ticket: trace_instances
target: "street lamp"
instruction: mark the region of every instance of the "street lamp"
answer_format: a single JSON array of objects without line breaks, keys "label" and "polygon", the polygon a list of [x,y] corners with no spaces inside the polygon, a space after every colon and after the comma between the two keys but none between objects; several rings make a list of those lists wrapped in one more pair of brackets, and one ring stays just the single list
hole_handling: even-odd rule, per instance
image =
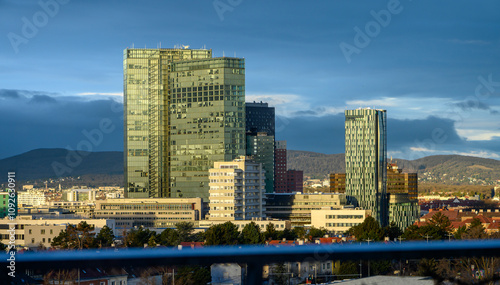
[{"label": "street lamp", "polygon": [[[78,234],[79,245],[79,249],[81,252],[82,248],[82,239],[83,235],[82,234]],[[78,285],[80,285],[80,267],[78,267]]]}]

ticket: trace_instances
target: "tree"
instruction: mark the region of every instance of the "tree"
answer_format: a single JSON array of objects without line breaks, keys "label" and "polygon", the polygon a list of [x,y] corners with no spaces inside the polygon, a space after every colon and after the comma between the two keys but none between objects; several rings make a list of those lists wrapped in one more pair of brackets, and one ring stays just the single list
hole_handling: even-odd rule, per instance
[{"label": "tree", "polygon": [[384,233],[379,224],[373,217],[369,216],[365,218],[364,222],[355,226],[350,228],[348,232],[356,237],[356,241],[364,241],[368,240],[375,241],[382,241],[384,238]]},{"label": "tree", "polygon": [[190,242],[192,233],[194,230],[194,224],[191,222],[178,222],[180,223],[176,223],[176,228],[178,233],[179,241],[180,242]]},{"label": "tree", "polygon": [[109,247],[111,246],[113,242],[115,237],[112,229],[105,225],[99,232],[96,237],[96,242],[99,246],[100,247]]},{"label": "tree", "polygon": [[287,240],[294,240],[298,237],[295,231],[293,230],[287,229],[282,230],[284,231],[279,231],[278,234],[278,239],[283,239],[283,238]]},{"label": "tree", "polygon": [[232,223],[228,221],[223,224],[214,225],[207,229],[205,236],[206,238],[205,245],[234,245],[238,244],[239,231],[236,226]]},{"label": "tree", "polygon": [[435,214],[429,219],[428,225],[437,227],[440,231],[444,233],[448,233],[452,231],[454,229],[453,228],[449,219],[449,218],[440,212],[439,212]]},{"label": "tree", "polygon": [[145,244],[148,244],[149,240],[150,240],[151,236],[156,236],[156,233],[153,231],[148,230],[150,229],[144,229],[142,226],[136,229],[134,228],[127,232],[125,238],[125,246],[130,247],[144,247]]},{"label": "tree", "polygon": [[206,284],[211,281],[210,268],[202,266],[184,266],[179,268],[175,275],[175,285],[191,285]]},{"label": "tree", "polygon": [[157,244],[155,235],[151,235],[149,239],[147,244],[149,245],[147,246],[153,248],[156,247]]},{"label": "tree", "polygon": [[240,236],[240,242],[243,244],[262,244],[264,241],[264,237],[262,233],[260,231],[260,227],[252,221],[252,222],[246,225],[243,229]]},{"label": "tree", "polygon": [[176,246],[180,244],[180,240],[179,238],[178,231],[174,229],[168,228],[167,227],[159,236],[158,241],[161,245],[166,246]]},{"label": "tree", "polygon": [[462,239],[483,239],[487,238],[488,235],[486,234],[485,229],[480,220],[476,218],[474,218],[471,223],[471,224],[467,230],[463,235],[462,233]]},{"label": "tree", "polygon": [[294,227],[296,228],[292,228],[294,229],[292,230],[296,237],[301,239],[305,238],[306,232],[304,228],[305,227]]},{"label": "tree", "polygon": [[310,238],[319,238],[324,236],[327,232],[327,230],[322,228],[320,229],[314,227],[310,227],[309,230],[308,234]]},{"label": "tree", "polygon": [[288,277],[286,274],[287,270],[285,267],[284,263],[279,263],[272,269],[273,274],[272,278],[275,284],[281,285],[285,285],[288,284],[289,275]]},{"label": "tree", "polygon": [[266,240],[276,240],[278,237],[278,233],[275,229],[274,225],[271,223],[269,223],[266,227],[266,231],[264,232],[264,236]]},{"label": "tree", "polygon": [[354,276],[352,275],[359,275],[358,266],[359,265],[355,262],[351,261],[344,261],[346,262],[341,262],[339,269],[338,274],[339,279],[350,279]]},{"label": "tree", "polygon": [[385,237],[389,237],[390,240],[393,240],[401,236],[403,233],[399,227],[397,226],[395,222],[391,222],[388,226],[384,228],[384,235]]},{"label": "tree", "polygon": [[92,232],[95,229],[84,221],[83,221],[76,226],[69,224],[66,229],[60,232],[60,234],[52,240],[51,245],[52,246],[57,248],[66,249],[95,248],[96,246],[94,235]]}]

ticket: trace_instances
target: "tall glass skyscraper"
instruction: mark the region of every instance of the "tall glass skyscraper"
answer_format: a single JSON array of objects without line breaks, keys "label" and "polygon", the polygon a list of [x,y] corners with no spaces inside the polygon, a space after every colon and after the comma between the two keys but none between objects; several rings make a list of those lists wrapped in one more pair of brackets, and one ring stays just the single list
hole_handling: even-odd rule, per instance
[{"label": "tall glass skyscraper", "polygon": [[208,169],[213,167],[213,161],[231,160],[245,152],[244,60],[237,58],[212,58],[212,50],[170,49],[125,49],[124,54],[124,87],[125,195],[130,198],[163,197],[195,197],[208,198]]},{"label": "tall glass skyscraper", "polygon": [[376,110],[368,109],[345,110],[345,152],[346,174],[346,194],[355,205],[372,211],[372,216],[384,227],[388,222],[388,205],[386,192],[387,162],[386,110]]}]

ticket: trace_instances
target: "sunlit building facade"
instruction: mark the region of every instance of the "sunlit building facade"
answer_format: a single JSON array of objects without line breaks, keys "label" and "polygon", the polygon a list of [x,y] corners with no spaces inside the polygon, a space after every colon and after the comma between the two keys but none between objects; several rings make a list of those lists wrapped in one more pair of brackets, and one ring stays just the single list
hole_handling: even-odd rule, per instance
[{"label": "sunlit building facade", "polygon": [[130,198],[165,197],[195,197],[208,198],[208,169],[213,167],[213,161],[230,160],[245,153],[245,76],[244,59],[236,58],[212,58],[212,50],[172,49],[125,49],[124,54],[124,117],[125,147],[125,197]]},{"label": "sunlit building facade", "polygon": [[387,173],[386,169],[387,161],[386,110],[365,109],[349,110],[345,110],[345,152],[346,174],[346,194],[349,198],[351,203],[357,206],[371,211],[374,218],[383,226],[387,225],[388,221],[388,208],[386,192],[386,183]]}]

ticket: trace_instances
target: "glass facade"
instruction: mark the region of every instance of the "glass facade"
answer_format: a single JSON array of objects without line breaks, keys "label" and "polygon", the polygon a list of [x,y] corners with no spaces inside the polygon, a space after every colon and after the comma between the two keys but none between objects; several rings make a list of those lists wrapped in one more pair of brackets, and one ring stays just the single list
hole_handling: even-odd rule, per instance
[{"label": "glass facade", "polygon": [[170,88],[169,79],[171,66],[174,61],[199,59],[212,57],[212,50],[171,49],[125,49],[124,54],[124,125],[125,197],[132,198],[163,197],[170,197],[168,158]]},{"label": "glass facade", "polygon": [[363,109],[345,110],[345,148],[346,176],[346,193],[353,204],[364,209],[371,210],[374,218],[383,226],[387,225],[388,219],[388,208],[386,192],[386,180],[387,174],[386,167],[387,163],[386,146],[386,110]]},{"label": "glass facade", "polygon": [[274,193],[274,136],[271,136],[266,133],[258,133],[255,135],[251,135],[247,133],[246,140],[246,151],[247,155],[252,156],[253,160],[258,163],[262,163],[265,173],[266,193]]},{"label": "glass facade", "polygon": [[246,104],[246,132],[255,135],[260,132],[264,132],[271,136],[275,136],[275,107],[269,107],[267,103],[260,102],[260,103],[252,102],[254,103],[248,102]]},{"label": "glass facade", "polygon": [[169,135],[170,167],[170,177],[171,197],[200,197],[207,200],[209,195],[208,170],[214,167],[214,161],[230,161],[237,157],[245,154],[245,63],[243,58],[220,58],[204,59],[174,62],[171,66],[170,81],[171,100],[169,109],[170,131]]}]

